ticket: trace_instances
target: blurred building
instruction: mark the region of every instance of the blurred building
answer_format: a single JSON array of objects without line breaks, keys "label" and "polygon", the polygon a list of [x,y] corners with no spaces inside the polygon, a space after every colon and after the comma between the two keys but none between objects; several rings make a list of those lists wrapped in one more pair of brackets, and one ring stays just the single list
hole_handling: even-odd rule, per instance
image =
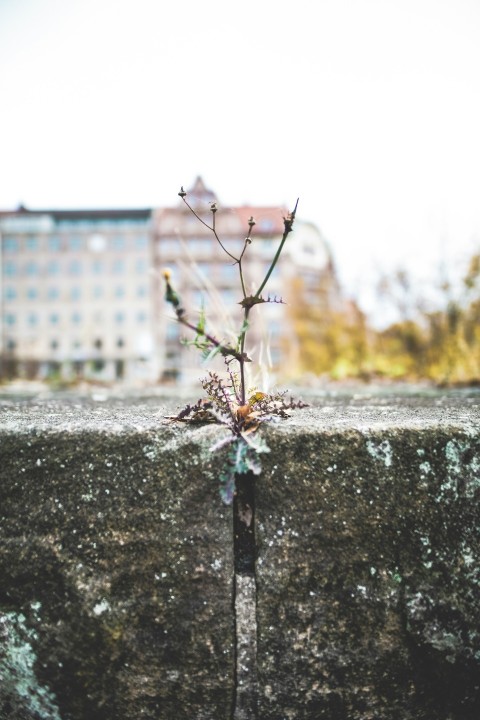
[{"label": "blurred building", "polygon": [[156,372],[156,357],[153,338],[151,259],[151,210],[129,210],[31,211],[21,206],[16,212],[0,212],[1,311],[0,342],[3,372],[8,376],[44,377],[59,373],[64,377],[93,377],[104,380],[138,377],[153,377]]},{"label": "blurred building", "polygon": [[[234,340],[242,319],[242,295],[236,259],[242,251],[251,216],[255,221],[243,263],[246,294],[255,293],[268,270],[283,233],[286,208],[254,206],[224,207],[198,177],[185,198],[207,225],[212,223],[211,203],[217,203],[216,229],[228,256],[211,231],[196,218],[179,197],[176,206],[153,209],[115,210],[61,210],[31,211],[22,206],[15,211],[0,212],[0,353],[3,376],[45,377],[58,374],[65,378],[87,377],[102,380],[188,381],[198,379],[200,362],[197,350],[181,343],[193,339],[175,321],[173,312],[164,299],[162,268],[170,267],[174,284],[192,321],[197,320],[201,311],[205,312],[208,330],[220,340]],[[252,308],[247,352],[265,366],[275,368],[295,361],[295,331],[284,301],[295,304],[294,290],[300,277],[304,296],[311,289],[312,303],[340,304],[341,298],[328,246],[317,227],[297,219],[278,263],[262,295],[271,302]]]},{"label": "blurred building", "polygon": [[[181,199],[175,206],[156,210],[153,216],[153,240],[157,282],[161,282],[161,269],[170,268],[174,285],[190,318],[195,322],[204,308],[208,328],[218,340],[234,341],[241,325],[243,312],[239,303],[243,297],[236,258],[240,256],[249,228],[249,218],[256,220],[251,233],[252,242],[248,246],[242,261],[246,295],[255,294],[267,273],[284,231],[284,217],[288,212],[287,208],[256,206],[224,207],[199,176],[185,198],[205,223],[211,226],[213,217],[210,208],[213,202],[219,209],[215,216],[215,229],[227,253],[222,248],[210,229],[196,218]],[[276,266],[262,294],[270,302],[251,308],[247,345],[249,356],[275,371],[296,361],[298,350],[293,326],[287,304],[295,303],[296,280],[301,278],[305,294],[310,292],[312,301],[318,303],[319,287],[323,289],[322,302],[332,307],[341,304],[341,296],[328,245],[319,230],[314,225],[297,219]],[[157,346],[161,349],[163,379],[197,379],[199,374],[198,350],[182,345],[182,339],[188,341],[188,331],[173,320],[174,314],[163,299],[163,291],[156,292]]]}]

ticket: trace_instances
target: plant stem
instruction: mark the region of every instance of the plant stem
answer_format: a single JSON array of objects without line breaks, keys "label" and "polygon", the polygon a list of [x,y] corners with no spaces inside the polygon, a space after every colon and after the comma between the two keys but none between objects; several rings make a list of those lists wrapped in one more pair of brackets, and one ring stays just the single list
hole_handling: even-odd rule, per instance
[{"label": "plant stem", "polygon": [[[285,242],[292,229],[293,224],[298,205],[299,200],[298,197],[295,206],[293,210],[284,220],[285,229],[279,246],[265,277],[254,297],[259,298],[263,289],[267,283],[280,256]],[[246,307],[244,311],[244,320],[242,329],[239,340],[240,357],[238,360],[240,367],[240,390],[241,404],[245,406],[246,398],[244,355],[246,335],[248,328],[248,318],[251,307]],[[245,241],[244,247],[238,261],[240,276],[244,298],[246,298],[246,295],[241,262],[247,245],[247,241]]]},{"label": "plant stem", "polygon": [[[254,303],[244,306],[243,324],[237,340],[237,349],[224,345],[206,332],[203,328],[190,323],[184,316],[177,299],[177,303],[173,302],[179,322],[204,337],[225,356],[231,356],[239,362],[240,380],[239,399],[234,388],[235,396],[240,400],[241,405],[245,405],[246,401],[245,366],[246,357],[245,352],[245,344],[248,327],[248,319],[250,310]],[[211,225],[204,221],[185,199],[185,194],[182,187],[180,195],[185,204],[196,218],[208,229],[212,232],[221,248],[238,266],[243,298],[246,302],[247,298],[242,262],[247,246],[251,241],[250,236],[254,221],[249,222],[249,234],[245,240],[243,250],[238,258],[228,251],[217,234],[215,226],[215,219],[216,205],[212,204],[213,219]],[[259,299],[262,291],[267,283],[279,258],[286,240],[292,228],[299,200],[297,199],[294,209],[284,220],[284,231],[279,246],[262,283],[253,297]]]},{"label": "plant stem", "polygon": [[245,360],[239,352],[232,347],[225,345],[219,341],[213,336],[208,333],[202,328],[191,323],[182,316],[177,314],[177,321],[195,332],[199,335],[206,338],[213,346],[218,348],[223,355],[227,356],[229,355],[233,357],[240,363],[245,362]]},{"label": "plant stem", "polygon": [[243,248],[240,256],[238,260],[240,278],[244,299],[247,297],[246,292],[243,274],[242,261],[245,252],[250,240],[250,233],[249,236],[245,239]]},{"label": "plant stem", "polygon": [[240,367],[240,393],[241,405],[245,405],[246,401],[245,373],[245,364],[244,355],[245,343],[246,335],[248,327],[248,322],[249,308],[245,308],[244,313],[244,320],[242,330],[240,337],[240,359],[238,360]]},{"label": "plant stem", "polygon": [[217,241],[221,247],[224,252],[229,256],[237,263],[239,262],[239,259],[237,258],[228,251],[222,243],[215,229],[214,224],[212,227],[200,217],[197,213],[184,198],[182,198],[184,203],[198,220],[213,233]]},{"label": "plant stem", "polygon": [[262,283],[256,293],[254,297],[258,298],[267,283],[274,268],[279,258],[283,248],[285,242],[288,236],[292,229],[293,224],[299,200],[297,199],[294,209],[285,220],[285,229],[281,241],[274,258]]}]

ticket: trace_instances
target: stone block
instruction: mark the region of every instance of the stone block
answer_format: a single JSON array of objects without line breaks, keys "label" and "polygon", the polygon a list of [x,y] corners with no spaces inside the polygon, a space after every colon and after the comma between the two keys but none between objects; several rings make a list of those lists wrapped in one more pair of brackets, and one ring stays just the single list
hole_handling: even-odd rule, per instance
[{"label": "stone block", "polygon": [[427,401],[423,407],[402,400],[395,405],[371,407],[340,403],[303,412],[288,424],[269,428],[267,440],[272,452],[263,461],[264,470],[256,485],[258,717],[264,720],[472,720],[480,716],[480,456],[479,405],[449,407]]},{"label": "stone block", "polygon": [[198,428],[194,430],[162,425],[163,408],[104,407],[53,403],[20,406],[4,411],[0,437],[0,686],[0,717],[12,720],[153,720],[230,718],[234,688],[234,645],[232,527],[231,510],[222,505],[218,491],[219,461],[207,451],[218,429]]},{"label": "stone block", "polygon": [[407,398],[326,397],[314,400],[312,408],[295,411],[290,419],[262,427],[270,452],[261,456],[263,469],[248,500],[256,563],[247,563],[236,536],[232,510],[220,503],[219,479],[226,453],[212,455],[208,450],[226,431],[222,428],[165,425],[158,401],[4,403],[0,430],[0,717],[10,720],[222,720],[478,720],[480,710],[480,395],[458,394],[453,397]]}]

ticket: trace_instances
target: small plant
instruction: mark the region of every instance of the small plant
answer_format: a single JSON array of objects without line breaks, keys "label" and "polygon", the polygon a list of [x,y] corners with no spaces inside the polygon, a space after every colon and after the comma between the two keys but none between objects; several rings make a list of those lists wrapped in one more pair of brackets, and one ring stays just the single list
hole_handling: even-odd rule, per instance
[{"label": "small plant", "polygon": [[248,231],[238,258],[228,250],[217,233],[215,220],[218,209],[215,202],[210,205],[211,225],[202,219],[186,199],[187,194],[182,187],[178,194],[195,217],[211,231],[223,251],[238,268],[242,297],[239,303],[243,310],[242,323],[234,342],[221,341],[207,330],[205,313],[203,308],[197,322],[191,322],[179,296],[173,285],[170,271],[166,269],[163,274],[166,284],[166,301],[172,305],[178,322],[194,333],[194,339],[187,342],[200,350],[205,360],[209,360],[218,355],[223,356],[226,367],[225,378],[212,371],[200,382],[207,396],[193,405],[187,405],[178,415],[168,417],[172,421],[195,422],[217,422],[230,428],[230,435],[214,445],[210,450],[215,451],[230,445],[226,468],[221,477],[221,495],[224,503],[231,504],[235,490],[235,475],[251,472],[257,476],[261,471],[260,454],[270,451],[265,441],[255,433],[261,424],[275,417],[287,417],[292,409],[306,406],[300,401],[287,400],[285,392],[267,393],[247,387],[246,364],[252,362],[246,350],[246,340],[250,324],[250,314],[253,307],[267,303],[283,303],[283,299],[262,294],[278,261],[287,238],[292,230],[298,203],[298,198],[293,211],[284,216],[284,231],[275,255],[258,289],[252,294],[248,294],[242,263],[251,241],[256,220],[251,216],[248,222]]}]

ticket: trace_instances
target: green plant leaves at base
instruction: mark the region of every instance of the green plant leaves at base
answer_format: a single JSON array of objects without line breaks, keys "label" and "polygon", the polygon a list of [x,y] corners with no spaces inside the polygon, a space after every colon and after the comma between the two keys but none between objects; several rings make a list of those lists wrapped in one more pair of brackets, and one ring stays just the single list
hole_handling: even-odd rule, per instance
[{"label": "green plant leaves at base", "polygon": [[239,437],[233,442],[228,454],[225,468],[220,475],[220,494],[223,502],[228,505],[232,503],[235,491],[235,478],[237,474],[244,474],[251,472],[255,475],[260,475],[262,467],[259,454],[263,452],[269,452],[269,448],[261,438],[256,438],[253,443],[249,437],[248,441],[243,437]]}]

